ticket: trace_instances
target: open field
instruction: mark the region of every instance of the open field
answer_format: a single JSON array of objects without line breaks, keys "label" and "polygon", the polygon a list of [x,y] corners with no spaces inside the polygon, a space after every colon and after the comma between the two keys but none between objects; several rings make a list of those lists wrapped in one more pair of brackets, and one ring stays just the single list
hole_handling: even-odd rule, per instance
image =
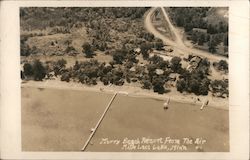
[{"label": "open field", "polygon": [[[31,62],[37,59],[39,59],[41,62],[46,63],[46,61],[57,61],[63,59],[67,61],[66,67],[70,67],[74,66],[75,62],[78,61],[86,61],[90,59],[95,59],[93,58],[89,58],[89,59],[85,57],[84,56],[79,54],[80,55],[72,56],[66,56],[68,55],[60,56],[52,56],[40,55],[25,57],[21,57],[21,61],[24,62]],[[109,55],[106,55],[100,52],[99,51],[95,58],[99,58],[97,59],[101,62],[104,62],[109,63],[112,59],[113,58]]]},{"label": "open field", "polygon": [[25,151],[80,151],[85,142],[90,134],[90,129],[95,125],[109,101],[112,95],[107,93],[105,94],[95,92],[53,89],[42,89],[30,87],[22,88],[22,150]]},{"label": "open field", "polygon": [[[150,138],[159,138],[163,137],[180,138],[203,138],[208,141],[203,145],[203,151],[229,151],[229,133],[228,126],[229,124],[228,111],[209,107],[202,111],[196,106],[171,101],[168,111],[163,109],[163,101],[158,99],[126,96],[119,94],[114,101],[86,149],[86,151],[123,151],[120,145],[100,145],[101,138],[118,139],[122,140],[127,137],[132,139],[145,137]],[[94,127],[112,96],[111,94],[91,91],[61,89],[35,88],[26,86],[22,88],[22,151],[80,151],[84,144],[90,134],[90,129]],[[196,151],[195,145],[190,145],[187,151]],[[147,150],[131,150],[134,151],[149,151]]]}]

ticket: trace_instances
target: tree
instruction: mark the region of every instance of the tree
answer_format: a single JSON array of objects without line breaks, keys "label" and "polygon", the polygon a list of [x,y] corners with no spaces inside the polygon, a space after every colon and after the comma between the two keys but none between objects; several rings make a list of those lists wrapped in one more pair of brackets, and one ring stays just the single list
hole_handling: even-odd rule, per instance
[{"label": "tree", "polygon": [[218,64],[219,65],[218,68],[220,70],[228,71],[228,63],[224,60],[220,60]]},{"label": "tree", "polygon": [[218,61],[220,62],[214,62],[213,65],[217,70],[228,72],[228,65],[227,61],[223,60]]},{"label": "tree", "polygon": [[198,95],[207,95],[209,90],[210,81],[202,69],[203,69],[205,65],[209,64],[207,60],[204,60],[203,64],[196,69],[191,72],[191,73],[185,70],[185,68],[179,77],[180,80],[178,80],[176,86],[177,86],[177,90],[182,93],[184,91]]},{"label": "tree", "polygon": [[125,57],[127,53],[127,51],[122,49],[119,49],[118,51],[117,49],[113,55],[113,60],[118,64],[122,64],[125,59]]},{"label": "tree", "polygon": [[67,61],[66,63],[66,60],[62,59],[61,59],[59,60],[58,61],[54,63],[53,69],[55,76],[60,75],[61,75],[63,70],[65,69]]},{"label": "tree", "polygon": [[205,58],[201,60],[197,69],[198,70],[200,70],[203,74],[208,75],[209,73],[210,67],[210,63],[208,59],[206,58]]},{"label": "tree", "polygon": [[199,95],[200,84],[198,80],[196,79],[191,79],[189,84],[190,86],[190,90],[188,91],[195,93],[197,95]]},{"label": "tree", "polygon": [[101,78],[101,82],[102,81],[104,85],[108,85],[109,83],[109,81],[107,77],[105,76]]},{"label": "tree", "polygon": [[75,63],[73,67],[73,71],[74,69],[75,71],[79,70],[81,66],[80,67],[79,61],[75,61]]},{"label": "tree", "polygon": [[87,56],[85,57],[89,58],[93,57],[93,50],[91,46],[88,42],[86,42],[82,45],[83,51],[83,53]]},{"label": "tree", "polygon": [[72,40],[67,40],[64,42],[65,46],[66,44],[68,48],[72,43]]},{"label": "tree", "polygon": [[127,74],[126,77],[126,81],[129,83],[131,83],[131,80],[129,76]]},{"label": "tree", "polygon": [[182,93],[182,92],[187,90],[186,85],[186,84],[185,80],[181,79],[182,80],[178,80],[176,84],[177,90],[178,91]]},{"label": "tree", "polygon": [[23,67],[24,71],[24,75],[27,76],[32,76],[34,74],[32,65],[29,63],[25,63]]},{"label": "tree", "polygon": [[149,53],[148,52],[151,48],[151,44],[147,43],[142,43],[140,47],[143,58],[143,59],[147,59],[149,57]]},{"label": "tree", "polygon": [[188,22],[184,24],[184,25],[185,32],[187,32],[191,31],[194,27],[194,26],[192,22]]},{"label": "tree", "polygon": [[69,82],[71,77],[71,76],[69,72],[64,72],[66,73],[63,73],[61,77],[61,81],[64,81]]},{"label": "tree", "polygon": [[164,70],[169,67],[169,61],[161,60],[163,61],[159,61],[158,66],[159,68]]},{"label": "tree", "polygon": [[39,60],[35,60],[33,65],[34,79],[34,80],[39,81],[40,81],[44,78],[45,78],[46,73],[46,69],[45,68]]},{"label": "tree", "polygon": [[33,46],[30,50],[30,54],[37,54],[38,52],[38,50],[36,46]]},{"label": "tree", "polygon": [[183,17],[182,19],[180,16],[177,16],[176,20],[177,26],[182,27],[183,27],[184,23]]},{"label": "tree", "polygon": [[65,53],[70,54],[68,55],[73,55],[77,54],[77,53],[76,49],[72,46],[67,46],[66,50],[65,48]]},{"label": "tree", "polygon": [[158,64],[163,61],[163,58],[157,55],[153,55],[155,56],[150,57],[149,61],[153,63],[154,64]]},{"label": "tree", "polygon": [[228,25],[227,25],[221,21],[220,20],[218,27],[218,32],[220,33],[224,33],[228,31]]},{"label": "tree", "polygon": [[156,72],[157,66],[154,64],[148,64],[147,66],[148,74],[152,82],[153,77],[156,73],[155,70]]},{"label": "tree", "polygon": [[209,52],[214,53],[216,52],[216,48],[217,44],[213,36],[209,38],[211,39],[210,40],[208,44],[209,48]]},{"label": "tree", "polygon": [[66,60],[62,59],[59,60],[55,63],[61,68],[65,68],[67,63]]},{"label": "tree", "polygon": [[112,75],[110,81],[112,84],[119,85],[120,86],[124,84],[124,75],[123,70],[119,67],[117,68],[112,69],[111,74]]},{"label": "tree", "polygon": [[198,39],[198,45],[203,45],[205,41],[206,37],[205,38],[205,34],[201,33]]},{"label": "tree", "polygon": [[171,65],[170,66],[173,71],[173,72],[180,73],[182,68],[181,69],[181,65],[180,61],[181,63],[181,58],[179,57],[173,57],[171,60]]},{"label": "tree", "polygon": [[148,41],[151,42],[152,42],[154,38],[155,38],[153,34],[151,33],[146,32],[146,34],[145,32],[143,38]]},{"label": "tree", "polygon": [[203,95],[207,95],[209,90],[210,80],[208,78],[204,78],[201,82],[200,89],[199,90],[199,94]]},{"label": "tree", "polygon": [[21,56],[29,56],[31,53],[31,48],[28,46],[30,45],[28,45],[24,42],[25,43],[21,43],[21,48],[20,46],[21,50],[21,52],[20,50],[21,54],[20,52]]},{"label": "tree", "polygon": [[126,59],[129,61],[127,62],[138,63],[138,59],[136,59],[137,55],[136,54],[132,49],[126,56]]},{"label": "tree", "polygon": [[154,48],[157,50],[162,50],[162,48],[164,45],[162,40],[161,39],[157,39],[156,43],[155,41],[154,44]]},{"label": "tree", "polygon": [[103,51],[107,50],[108,47],[106,42],[101,42],[100,45],[99,44],[97,49],[101,50],[99,51]]},{"label": "tree", "polygon": [[165,85],[165,80],[159,77],[154,77],[152,83],[154,92],[158,92],[159,94],[163,94],[165,92],[164,83]]},{"label": "tree", "polygon": [[152,85],[150,81],[146,79],[147,80],[143,79],[142,82],[143,86],[141,87],[144,89],[151,89]]},{"label": "tree", "polygon": [[196,44],[198,39],[197,32],[194,32],[193,30],[191,37],[193,43]]},{"label": "tree", "polygon": [[217,33],[216,28],[215,30],[214,26],[211,25],[213,24],[209,24],[207,29],[207,33],[212,34],[213,34]]},{"label": "tree", "polygon": [[212,81],[210,85],[212,93],[213,93],[213,95],[220,97],[224,97],[223,95],[227,96],[227,97],[229,96],[228,85],[228,79],[224,80],[216,80]]}]

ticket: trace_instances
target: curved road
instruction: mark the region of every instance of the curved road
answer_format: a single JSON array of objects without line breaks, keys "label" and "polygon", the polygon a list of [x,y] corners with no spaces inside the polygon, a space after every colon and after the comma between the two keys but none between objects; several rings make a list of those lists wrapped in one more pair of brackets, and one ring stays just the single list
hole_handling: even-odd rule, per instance
[{"label": "curved road", "polygon": [[178,32],[174,26],[171,22],[166,11],[162,6],[161,8],[160,7],[161,11],[162,12],[165,19],[169,25],[169,27],[171,31],[175,37],[175,41],[172,40],[168,38],[159,32],[154,26],[152,22],[152,17],[157,9],[160,9],[158,8],[151,8],[147,14],[144,21],[146,29],[156,37],[160,39],[166,44],[171,46],[175,48],[173,49],[178,52],[175,53],[182,57],[186,55],[184,54],[190,54],[206,58],[211,61],[216,61],[223,60],[228,61],[228,58],[219,55],[215,55],[211,53],[201,50],[193,48],[189,48],[185,46],[182,40],[181,36]]}]

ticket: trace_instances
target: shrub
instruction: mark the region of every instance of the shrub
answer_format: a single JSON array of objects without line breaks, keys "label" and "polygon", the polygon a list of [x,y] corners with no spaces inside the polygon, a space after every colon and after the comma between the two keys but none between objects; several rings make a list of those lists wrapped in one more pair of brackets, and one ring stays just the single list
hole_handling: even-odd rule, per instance
[{"label": "shrub", "polygon": [[39,60],[35,60],[33,66],[34,80],[39,81],[41,81],[44,77],[45,79],[46,74],[46,70],[45,68]]},{"label": "shrub", "polygon": [[113,55],[113,61],[118,64],[122,64],[124,62],[126,54],[127,54],[127,51],[125,50],[116,50],[116,51]]},{"label": "shrub", "polygon": [[86,42],[82,45],[83,51],[83,52],[87,58],[89,58],[93,57],[93,50],[91,46],[88,42]]},{"label": "shrub", "polygon": [[24,71],[24,75],[27,76],[32,76],[34,72],[33,73],[33,68],[31,64],[29,63],[25,63],[23,67]]},{"label": "shrub", "polygon": [[143,84],[142,88],[145,89],[151,89],[152,87],[152,85],[150,81],[148,80],[142,80],[142,84]]},{"label": "shrub", "polygon": [[30,46],[25,43],[21,43],[21,47],[19,48],[21,48],[20,52],[21,56],[29,56],[31,53],[31,48],[29,47]]},{"label": "shrub", "polygon": [[62,59],[61,59],[57,61],[56,61],[53,66],[53,70],[55,74],[55,76],[60,75],[62,74],[64,69],[65,69],[67,61],[66,63],[66,60]]},{"label": "shrub", "polygon": [[187,90],[185,81],[182,79],[183,80],[178,80],[176,84],[177,90],[178,91],[182,93],[182,92]]},{"label": "shrub", "polygon": [[211,82],[210,87],[213,94],[214,95],[220,97],[224,97],[224,95],[228,97],[229,96],[228,85],[228,80],[215,80]]},{"label": "shrub", "polygon": [[61,81],[64,81],[69,82],[71,77],[71,76],[69,72],[64,72],[66,73],[63,73],[61,77]]},{"label": "shrub", "polygon": [[181,69],[181,65],[180,61],[181,63],[181,58],[177,57],[174,57],[171,59],[170,66],[173,72],[178,73],[180,73],[182,68]]},{"label": "shrub", "polygon": [[163,79],[159,77],[154,77],[152,81],[153,88],[154,92],[156,92],[160,94],[163,94],[165,91],[164,85],[165,83],[164,79]]}]

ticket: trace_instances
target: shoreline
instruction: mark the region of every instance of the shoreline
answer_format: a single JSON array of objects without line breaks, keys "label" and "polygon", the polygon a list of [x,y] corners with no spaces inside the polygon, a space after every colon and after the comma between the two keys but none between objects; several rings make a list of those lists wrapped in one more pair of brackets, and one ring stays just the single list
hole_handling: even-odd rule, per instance
[{"label": "shoreline", "polygon": [[[35,81],[31,80],[27,81],[22,81],[21,86],[22,87],[27,87],[48,88],[60,89],[81,90],[87,90],[96,92],[101,93],[105,93],[112,94],[117,92],[124,95],[132,97],[137,97],[144,98],[146,97],[155,99],[165,101],[169,98],[173,101],[181,103],[187,103],[192,104],[196,106],[201,106],[204,102],[208,100],[209,104],[202,109],[204,109],[207,107],[211,107],[219,109],[228,110],[229,110],[229,103],[228,98],[223,99],[214,97],[212,95],[202,96],[197,96],[193,94],[185,94],[179,93],[176,89],[172,87],[170,92],[161,95],[150,90],[143,89],[137,86],[133,86],[129,84],[125,84],[122,86],[109,85],[105,86],[100,82],[97,83],[97,85],[90,86],[76,82],[67,82],[61,81],[58,79],[54,80]],[[201,99],[198,102],[197,99]]]}]

